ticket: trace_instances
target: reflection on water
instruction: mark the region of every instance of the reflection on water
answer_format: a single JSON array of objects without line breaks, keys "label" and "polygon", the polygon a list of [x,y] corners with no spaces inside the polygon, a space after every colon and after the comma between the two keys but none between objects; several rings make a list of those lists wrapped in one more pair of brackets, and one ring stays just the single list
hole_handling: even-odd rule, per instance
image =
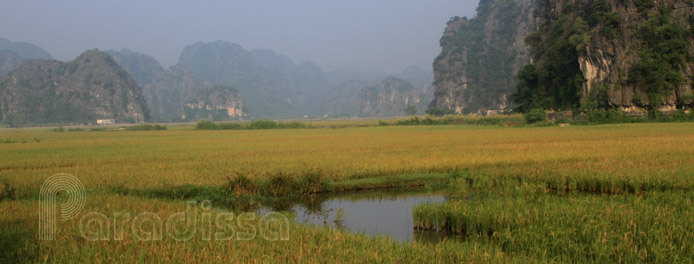
[{"label": "reflection on water", "polygon": [[354,233],[361,233],[373,236],[379,235],[388,236],[401,242],[423,241],[435,243],[444,239],[452,239],[445,232],[414,231],[412,208],[421,203],[444,203],[448,198],[444,190],[424,190],[412,192],[394,191],[363,192],[344,195],[316,196],[298,201],[285,201],[270,205],[273,209],[265,208],[260,210],[261,214],[271,210],[280,211],[289,211],[294,212],[297,222],[309,225],[329,226],[333,228],[348,230]]}]

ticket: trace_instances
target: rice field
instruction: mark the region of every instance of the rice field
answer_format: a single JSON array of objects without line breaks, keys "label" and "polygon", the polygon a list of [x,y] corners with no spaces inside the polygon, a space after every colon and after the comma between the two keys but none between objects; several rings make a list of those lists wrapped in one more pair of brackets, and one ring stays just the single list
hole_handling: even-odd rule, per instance
[{"label": "rice field", "polygon": [[[16,262],[262,262],[522,262],[690,262],[694,258],[692,209],[694,164],[694,123],[656,123],[558,127],[525,127],[447,125],[441,126],[353,126],[341,120],[337,126],[312,123],[312,129],[254,130],[196,130],[191,126],[169,126],[167,130],[147,131],[80,131],[57,133],[44,129],[0,130],[0,259]],[[447,177],[453,198],[448,203],[417,206],[413,211],[417,227],[424,229],[441,228],[465,238],[435,245],[423,243],[402,244],[385,237],[371,237],[325,228],[315,228],[289,223],[289,241],[270,241],[258,237],[248,240],[216,241],[200,239],[141,241],[127,235],[116,241],[112,231],[107,241],[87,241],[80,234],[78,221],[61,221],[55,242],[38,240],[40,187],[47,178],[60,172],[74,175],[85,185],[87,200],[83,212],[98,211],[112,219],[114,213],[128,212],[133,215],[146,211],[165,217],[187,209],[185,200],[132,195],[114,189],[140,190],[169,189],[185,186],[218,188],[227,184],[231,176],[242,175],[254,182],[267,182],[278,174],[297,179],[316,173],[336,190],[345,185],[397,186],[400,181],[424,174],[420,180]],[[212,209],[211,217],[225,213]],[[243,229],[244,224],[234,223],[235,230]]]}]

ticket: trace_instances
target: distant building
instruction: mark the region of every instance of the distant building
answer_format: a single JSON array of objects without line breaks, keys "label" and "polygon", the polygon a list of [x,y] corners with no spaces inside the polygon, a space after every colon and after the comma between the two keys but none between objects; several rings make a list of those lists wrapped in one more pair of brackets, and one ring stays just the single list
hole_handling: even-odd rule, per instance
[{"label": "distant building", "polygon": [[505,109],[500,109],[496,110],[487,110],[486,112],[486,116],[492,116],[502,114],[506,112]]},{"label": "distant building", "polygon": [[108,125],[115,124],[115,120],[113,119],[97,119],[97,124],[100,125]]}]

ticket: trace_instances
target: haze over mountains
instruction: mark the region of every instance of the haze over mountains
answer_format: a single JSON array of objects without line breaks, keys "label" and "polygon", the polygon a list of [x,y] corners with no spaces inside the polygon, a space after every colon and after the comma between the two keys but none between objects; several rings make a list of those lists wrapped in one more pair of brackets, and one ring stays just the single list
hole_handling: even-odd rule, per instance
[{"label": "haze over mountains", "polygon": [[49,53],[43,49],[33,44],[25,42],[19,41],[13,42],[8,39],[0,37],[0,50],[7,50],[11,51],[15,53],[22,58],[27,59],[53,59]]},{"label": "haze over mountains", "polygon": [[[184,48],[177,64],[167,69],[151,56],[125,49],[119,51],[109,50],[103,53],[124,70],[137,83],[137,88],[127,87],[124,91],[138,90],[145,102],[138,114],[150,121],[162,122],[181,121],[194,121],[198,119],[231,120],[246,118],[286,118],[336,116],[346,117],[355,116],[403,116],[408,105],[413,105],[423,113],[426,106],[421,100],[433,97],[431,86],[433,74],[417,66],[407,67],[401,74],[389,75],[382,72],[345,68],[325,73],[321,67],[310,61],[295,63],[286,56],[267,49],[248,50],[235,43],[222,41],[208,43],[198,42]],[[42,49],[32,44],[5,40],[6,46],[12,50],[0,50],[0,74],[10,73],[31,59],[43,58],[45,63],[60,66],[59,62],[50,60],[50,55]],[[96,116],[116,117],[123,122],[122,113],[102,115],[81,113],[77,119],[64,118],[55,121],[87,123]],[[51,123],[49,118],[27,118],[23,121]],[[9,86],[0,88],[0,90],[10,91]],[[25,85],[23,88],[37,89]],[[134,121],[141,121],[145,119],[139,118]],[[33,72],[37,76],[42,76],[37,72]],[[3,81],[9,77],[0,77]],[[82,104],[81,100],[73,104]]]}]

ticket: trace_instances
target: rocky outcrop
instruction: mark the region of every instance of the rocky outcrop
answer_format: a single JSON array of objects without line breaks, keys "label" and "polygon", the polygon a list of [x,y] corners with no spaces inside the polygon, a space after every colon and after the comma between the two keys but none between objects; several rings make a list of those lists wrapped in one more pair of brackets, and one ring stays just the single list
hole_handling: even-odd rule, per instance
[{"label": "rocky outcrop", "polygon": [[0,109],[2,121],[11,125],[34,124],[76,123],[92,124],[96,123],[96,119],[114,119],[118,122],[144,122],[148,117],[149,112],[140,88],[130,75],[107,54],[97,50],[91,50],[84,53],[74,60],[66,63],[52,60],[32,60],[28,61],[14,71],[5,76],[0,84]]},{"label": "rocky outcrop", "polygon": [[329,113],[333,116],[338,117],[352,117],[358,115],[360,102],[359,94],[365,87],[369,86],[369,82],[360,80],[350,80],[352,81],[347,81],[337,86],[333,91],[328,103],[330,105],[330,109]]},{"label": "rocky outcrop", "polygon": [[249,116],[243,100],[235,88],[228,86],[214,86],[216,87],[201,90],[191,99],[185,103],[183,111],[182,119],[186,121],[194,121],[200,119],[206,119],[218,121],[231,120],[239,120]]},{"label": "rocky outcrop", "polygon": [[394,78],[389,78],[376,85],[362,88],[358,96],[358,112],[360,116],[402,116],[407,115],[406,110],[408,106],[417,107],[420,103],[419,95],[412,85],[406,81]]},{"label": "rocky outcrop", "polygon": [[477,9],[477,16],[472,19],[456,17],[450,20],[440,41],[442,49],[441,53],[434,61],[434,98],[429,108],[443,109],[461,114],[466,113],[480,113],[489,110],[504,109],[508,107],[507,98],[513,91],[517,84],[516,74],[520,68],[530,62],[529,50],[524,41],[525,36],[536,27],[533,15],[534,5],[532,0],[514,0],[510,1],[492,0],[481,0]]}]

